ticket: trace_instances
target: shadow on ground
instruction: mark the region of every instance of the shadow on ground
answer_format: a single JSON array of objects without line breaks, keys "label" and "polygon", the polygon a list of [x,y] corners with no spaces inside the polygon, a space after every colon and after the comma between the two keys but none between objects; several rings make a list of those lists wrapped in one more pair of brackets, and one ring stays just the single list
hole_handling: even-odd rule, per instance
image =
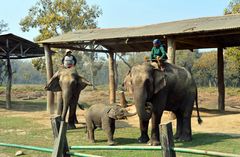
[{"label": "shadow on ground", "polygon": [[239,137],[227,135],[225,134],[206,133],[197,133],[193,135],[193,140],[190,142],[176,142],[175,140],[175,144],[178,146],[184,147],[188,148],[186,147],[192,147],[204,145],[209,145],[220,142],[224,141],[228,139],[239,139],[240,141],[240,135]]},{"label": "shadow on ground", "polygon": [[[27,101],[21,100],[22,101],[17,100],[19,101],[12,101],[11,105],[11,109],[9,110],[16,111],[32,112],[41,111],[45,111],[46,109],[46,102],[42,101],[31,101],[25,100]],[[0,109],[6,109],[6,106],[5,101],[0,100]]]}]

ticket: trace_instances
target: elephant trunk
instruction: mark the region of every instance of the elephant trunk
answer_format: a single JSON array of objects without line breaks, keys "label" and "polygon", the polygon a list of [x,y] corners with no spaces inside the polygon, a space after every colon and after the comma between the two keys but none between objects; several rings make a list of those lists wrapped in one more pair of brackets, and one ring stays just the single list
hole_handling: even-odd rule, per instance
[{"label": "elephant trunk", "polygon": [[134,95],[135,99],[135,104],[139,118],[145,121],[147,121],[151,118],[152,112],[152,104],[150,102],[146,102],[146,96],[139,94],[141,95],[135,96]]},{"label": "elephant trunk", "polygon": [[127,112],[125,115],[127,117],[131,117],[136,115],[137,113],[138,112],[132,113]]}]

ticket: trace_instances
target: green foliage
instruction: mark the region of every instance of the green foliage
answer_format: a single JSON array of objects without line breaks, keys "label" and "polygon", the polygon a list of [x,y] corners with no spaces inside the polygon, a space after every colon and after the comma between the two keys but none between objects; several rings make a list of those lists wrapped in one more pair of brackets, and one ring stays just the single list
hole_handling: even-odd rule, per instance
[{"label": "green foliage", "polygon": [[[33,7],[29,9],[28,15],[21,20],[20,23],[22,31],[28,31],[32,28],[37,28],[41,34],[34,39],[37,41],[42,40],[65,33],[82,29],[89,29],[97,27],[97,23],[96,19],[102,14],[101,10],[97,5],[89,6],[85,0],[39,0]],[[91,73],[90,77],[93,83],[94,82],[93,77],[95,77],[97,72],[101,68],[102,64],[101,62],[94,62],[97,54],[93,53],[84,55],[79,53],[75,53],[77,60],[77,65],[79,66],[82,73],[88,73],[90,68]],[[33,59],[32,63],[35,68],[45,74],[45,61],[42,57],[38,59]],[[53,61],[54,69],[58,69],[61,63],[61,60],[63,56],[62,50],[54,50],[59,52],[53,55]],[[84,64],[89,64],[86,70],[82,69]]]},{"label": "green foliage", "polygon": [[9,27],[8,29],[8,24],[6,23],[2,20],[0,22],[0,34],[1,34],[6,31],[8,31]]},{"label": "green foliage", "polygon": [[[226,82],[227,85],[234,86],[240,86],[240,52],[240,48],[238,47],[232,47],[234,48],[229,48],[227,49],[225,54],[227,63],[226,64],[226,72],[225,76],[227,81]],[[229,4],[227,8],[225,8],[224,13],[225,15],[230,14],[239,14],[240,12],[240,0],[230,0]]]},{"label": "green foliage", "polygon": [[[6,63],[4,59],[3,61],[1,58],[0,63],[0,86],[2,84],[6,75],[6,65],[5,67]],[[8,26],[7,22],[6,24],[2,19],[0,22],[0,34],[1,34],[9,29]]]},{"label": "green foliage", "polygon": [[20,22],[21,29],[25,32],[30,30],[30,28],[35,28],[39,30],[40,35],[36,37],[36,41],[44,40],[57,35],[71,31],[82,29],[92,28],[96,28],[97,23],[96,20],[102,13],[98,6],[94,5],[95,6],[89,6],[85,0],[39,0],[34,6],[30,8],[27,16],[23,18]]},{"label": "green foliage", "polygon": [[203,53],[201,57],[197,60],[195,62],[193,66],[193,74],[197,83],[202,86],[212,86],[212,85],[216,86],[217,82],[217,53],[215,52],[210,52],[208,53]]},{"label": "green foliage", "polygon": [[225,15],[230,14],[235,14],[240,13],[240,0],[230,0],[228,7],[224,9],[224,13]]},{"label": "green foliage", "polygon": [[13,83],[18,84],[37,84],[44,83],[46,82],[45,75],[36,70],[33,66],[31,62],[32,61],[25,61],[17,60],[13,60],[12,63],[12,68],[14,72],[13,73]]},{"label": "green foliage", "polygon": [[235,87],[239,87],[240,85],[240,55],[240,51],[239,47],[232,47],[234,48],[229,48],[226,50],[225,57],[226,62],[225,65],[225,71],[226,85]]}]

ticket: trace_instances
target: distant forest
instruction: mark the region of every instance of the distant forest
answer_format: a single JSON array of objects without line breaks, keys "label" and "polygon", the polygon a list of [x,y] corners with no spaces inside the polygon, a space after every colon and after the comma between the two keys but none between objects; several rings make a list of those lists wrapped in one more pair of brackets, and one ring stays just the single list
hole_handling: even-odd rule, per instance
[{"label": "distant forest", "polygon": [[[187,68],[193,74],[198,86],[217,86],[217,52],[215,51],[200,53],[197,51],[192,52],[190,51],[176,51],[176,64]],[[100,55],[97,53],[81,53],[75,52],[74,54],[77,58],[77,67],[79,74],[85,77],[95,85],[104,85],[108,84],[108,57],[105,53]],[[45,64],[44,57],[40,59],[26,60],[11,60],[13,73],[13,84],[45,84],[46,82],[45,66],[41,64]],[[239,59],[234,54],[233,50],[229,49],[224,52],[225,82],[225,86],[236,87],[240,87],[240,66]],[[115,64],[116,72],[116,83],[121,84],[124,78],[128,71],[130,66],[144,62],[144,56],[148,56],[150,55],[149,51],[144,53],[128,53],[123,55],[119,53],[116,56],[116,66]],[[54,58],[53,62],[54,66],[54,71],[57,71],[60,65],[60,56]],[[1,81],[4,85],[4,61],[1,61]],[[40,63],[39,60],[43,61]]]}]

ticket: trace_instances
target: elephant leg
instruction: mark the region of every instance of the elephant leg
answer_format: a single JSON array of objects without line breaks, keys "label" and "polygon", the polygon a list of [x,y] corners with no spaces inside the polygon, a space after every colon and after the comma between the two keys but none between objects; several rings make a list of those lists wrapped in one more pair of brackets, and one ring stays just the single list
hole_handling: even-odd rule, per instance
[{"label": "elephant leg", "polygon": [[140,126],[141,136],[138,138],[138,142],[141,143],[147,143],[149,141],[148,130],[149,121],[144,121],[140,119],[139,118]]},{"label": "elephant leg", "polygon": [[76,128],[75,124],[76,110],[76,105],[70,105],[69,115],[68,122],[68,129],[75,129]]},{"label": "elephant leg", "polygon": [[164,92],[159,92],[152,100],[153,107],[152,118],[152,123],[151,140],[151,145],[159,145],[160,143],[160,138],[159,140],[160,135],[159,130],[159,123],[160,125],[162,115],[166,105],[167,96],[166,95]]},{"label": "elephant leg", "polygon": [[151,140],[150,144],[154,146],[159,145],[160,145],[159,132],[159,126],[161,119],[161,118],[163,111],[162,112],[156,111],[158,112],[153,112],[152,117],[152,121],[151,119],[152,125],[151,136]]},{"label": "elephant leg", "polygon": [[96,128],[93,123],[91,119],[92,118],[86,117],[86,124],[87,134],[87,138],[91,143],[95,143],[95,140],[94,131]]},{"label": "elephant leg", "polygon": [[187,94],[189,95],[185,100],[183,103],[184,107],[182,114],[183,120],[182,128],[182,132],[179,138],[180,141],[191,141],[192,139],[191,121],[191,118],[193,107],[195,96],[195,94]]},{"label": "elephant leg", "polygon": [[192,140],[192,136],[191,123],[191,117],[184,117],[183,120],[183,127],[181,136],[179,138],[180,141],[190,141]]},{"label": "elephant leg", "polygon": [[175,112],[175,113],[177,121],[177,125],[176,132],[174,136],[175,139],[179,139],[182,133],[183,125],[183,120],[182,113],[179,111]]},{"label": "elephant leg", "polygon": [[113,137],[115,129],[115,120],[111,119],[107,119],[109,120],[106,122],[102,122],[102,125],[103,129],[106,133],[108,140],[108,145],[115,145],[115,143],[113,139]]},{"label": "elephant leg", "polygon": [[57,115],[61,115],[63,110],[63,103],[62,92],[57,92]]}]

